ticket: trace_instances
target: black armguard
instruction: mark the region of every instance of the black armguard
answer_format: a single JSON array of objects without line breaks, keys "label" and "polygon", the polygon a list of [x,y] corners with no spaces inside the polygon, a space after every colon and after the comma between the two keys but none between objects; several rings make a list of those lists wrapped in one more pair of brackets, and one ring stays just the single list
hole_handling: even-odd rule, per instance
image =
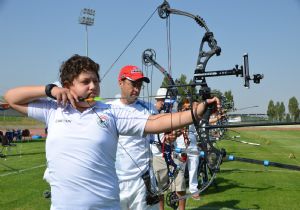
[{"label": "black armguard", "polygon": [[52,96],[51,91],[54,87],[57,87],[57,85],[53,84],[49,84],[45,86],[45,92],[47,96],[51,98],[56,100],[56,97]]}]

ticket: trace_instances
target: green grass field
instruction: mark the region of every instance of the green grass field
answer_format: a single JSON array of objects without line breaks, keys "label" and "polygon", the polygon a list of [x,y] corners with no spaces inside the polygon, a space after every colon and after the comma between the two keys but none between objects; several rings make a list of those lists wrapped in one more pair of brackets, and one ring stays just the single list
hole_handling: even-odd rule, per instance
[{"label": "green grass field", "polygon": [[[215,184],[202,194],[202,198],[199,202],[188,198],[186,209],[282,209],[300,209],[300,172],[272,167],[266,167],[259,165],[233,161],[225,161],[221,166],[221,171],[217,176]],[[43,197],[43,192],[49,189],[48,184],[42,179],[45,168],[45,155],[44,151],[45,141],[33,141],[35,142],[18,143],[16,147],[12,147],[9,155],[5,158],[0,158],[0,210],[45,210],[50,208],[50,200]],[[232,154],[236,156],[296,165],[300,166],[300,131],[255,131],[241,131],[239,140],[243,140],[251,142],[260,143],[260,146],[253,146],[226,140],[223,140],[218,143],[218,147],[226,148],[227,154]],[[295,158],[289,158],[290,154],[294,154]]]},{"label": "green grass field", "polygon": [[[300,171],[296,171],[247,163],[231,161],[226,161],[221,166],[221,172],[218,176],[216,182],[216,187],[212,187],[207,191],[203,193],[203,198],[200,202],[188,201],[188,207],[192,209],[220,209],[224,208],[235,209],[300,209]],[[251,158],[261,160],[266,160],[300,166],[300,131],[242,131],[240,140],[261,144],[260,146],[256,146],[223,140],[217,145],[226,149],[228,155],[232,154],[239,157]],[[289,158],[290,154],[294,154],[295,158]]]},{"label": "green grass field", "polygon": [[43,128],[44,126],[44,124],[43,123],[32,118],[21,116],[5,116],[1,115],[0,118],[0,128],[4,130],[6,128],[11,128],[9,129],[15,128],[13,129],[20,128],[32,128],[36,127],[39,128]]}]

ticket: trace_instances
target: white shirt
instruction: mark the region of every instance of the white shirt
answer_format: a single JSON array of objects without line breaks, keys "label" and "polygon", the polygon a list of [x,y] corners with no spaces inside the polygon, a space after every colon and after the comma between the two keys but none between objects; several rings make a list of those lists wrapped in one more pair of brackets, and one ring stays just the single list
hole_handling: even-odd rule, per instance
[{"label": "white shirt", "polygon": [[[151,144],[150,147],[151,145],[151,150],[153,155],[156,156],[161,156],[162,158],[162,153],[160,149],[158,148],[161,147],[155,144]],[[157,143],[159,142],[158,137],[160,140],[162,144],[163,142],[164,133],[159,133],[161,134],[154,134],[155,138],[155,142]]]},{"label": "white shirt", "polygon": [[188,147],[189,150],[194,151],[198,151],[197,140],[197,133],[194,125],[189,125],[188,134],[188,138],[189,136],[190,143]]},{"label": "white shirt", "polygon": [[[116,160],[115,164],[119,181],[135,180],[137,177],[141,177],[149,168],[150,148],[149,143],[154,139],[154,135],[148,135],[144,137],[129,136],[119,135],[119,142],[117,150]],[[123,109],[131,113],[137,113],[140,115],[149,115],[149,113],[154,113],[155,108],[152,103],[147,103],[141,100],[137,100],[133,103],[128,105],[122,103],[120,99],[115,100],[107,103],[117,106],[121,109]]]},{"label": "white shirt", "polygon": [[174,143],[175,148],[179,148],[181,149],[189,155],[198,155],[199,151],[197,144],[197,134],[194,125],[189,125],[188,133],[188,137],[190,142],[187,148],[185,147],[187,146],[184,141],[184,137],[183,134],[178,137]]},{"label": "white shirt", "polygon": [[182,133],[181,135],[177,137],[175,142],[173,143],[175,147],[176,148],[185,149],[187,145],[186,145],[184,140],[184,136]]},{"label": "white shirt", "polygon": [[197,139],[198,141],[197,136],[198,136],[194,125],[189,125],[188,138],[189,136],[190,143],[187,149],[187,154],[190,155],[194,155],[199,156],[200,152],[199,147],[197,145]]},{"label": "white shirt", "polygon": [[104,209],[108,208],[115,209],[119,209],[119,192],[118,181],[115,169],[115,164],[118,136],[119,134],[128,135],[143,136],[145,124],[149,115],[145,113],[141,116],[138,112],[134,113],[98,102],[93,108],[90,108],[81,113],[75,109],[70,105],[64,108],[57,105],[56,101],[41,100],[28,104],[28,116],[39,120],[45,122],[48,129],[48,134],[46,142],[46,150],[47,166],[49,173],[46,173],[46,178],[51,187],[52,203],[51,209]]}]

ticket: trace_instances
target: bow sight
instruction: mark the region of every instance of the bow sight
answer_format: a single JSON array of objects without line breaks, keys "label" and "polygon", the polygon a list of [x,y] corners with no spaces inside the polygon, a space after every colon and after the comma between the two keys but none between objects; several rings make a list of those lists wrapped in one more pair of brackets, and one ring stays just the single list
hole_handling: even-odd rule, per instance
[{"label": "bow sight", "polygon": [[227,70],[221,70],[211,71],[205,72],[201,71],[201,68],[196,69],[194,74],[194,78],[197,82],[197,80],[205,81],[205,79],[203,78],[209,77],[213,77],[228,76],[232,75],[244,77],[244,86],[247,88],[251,87],[250,86],[249,81],[253,79],[254,83],[259,84],[261,79],[263,79],[263,74],[254,74],[252,79],[251,76],[249,74],[249,69],[248,54],[244,54],[243,56],[244,62],[244,66],[242,65],[241,64],[240,69],[238,65],[235,66],[235,68]]}]

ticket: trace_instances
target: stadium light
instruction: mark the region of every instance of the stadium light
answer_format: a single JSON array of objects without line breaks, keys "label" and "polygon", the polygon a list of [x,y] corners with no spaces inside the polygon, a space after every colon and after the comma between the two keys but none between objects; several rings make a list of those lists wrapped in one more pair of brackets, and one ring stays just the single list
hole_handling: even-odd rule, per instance
[{"label": "stadium light", "polygon": [[79,20],[79,24],[85,25],[86,35],[86,56],[88,56],[88,26],[92,26],[94,23],[95,11],[96,10],[85,8],[81,10]]}]

